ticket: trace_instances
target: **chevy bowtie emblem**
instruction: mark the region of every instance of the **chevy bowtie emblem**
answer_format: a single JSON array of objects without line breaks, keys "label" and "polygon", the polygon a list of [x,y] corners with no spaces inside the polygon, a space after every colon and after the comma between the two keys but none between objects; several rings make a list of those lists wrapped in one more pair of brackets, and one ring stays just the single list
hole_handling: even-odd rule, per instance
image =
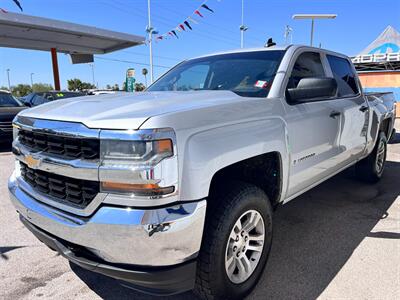
[{"label": "chevy bowtie emblem", "polygon": [[25,161],[28,166],[28,167],[32,168],[36,168],[40,165],[41,161],[42,160],[34,158],[32,155],[28,155],[26,156],[25,157]]}]

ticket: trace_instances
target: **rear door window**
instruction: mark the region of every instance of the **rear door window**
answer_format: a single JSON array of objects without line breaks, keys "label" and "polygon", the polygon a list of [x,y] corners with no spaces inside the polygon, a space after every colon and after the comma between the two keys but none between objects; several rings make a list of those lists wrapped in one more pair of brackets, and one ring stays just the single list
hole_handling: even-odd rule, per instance
[{"label": "rear door window", "polygon": [[327,58],[334,77],[336,79],[338,86],[338,97],[350,97],[359,94],[359,90],[357,84],[356,75],[348,60],[343,58],[331,55],[327,55]]}]

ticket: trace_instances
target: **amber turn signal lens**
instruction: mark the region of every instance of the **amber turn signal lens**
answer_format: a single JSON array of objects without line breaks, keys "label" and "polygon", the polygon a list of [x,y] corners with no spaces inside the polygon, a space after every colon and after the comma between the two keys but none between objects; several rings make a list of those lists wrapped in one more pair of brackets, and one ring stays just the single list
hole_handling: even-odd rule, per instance
[{"label": "amber turn signal lens", "polygon": [[130,193],[139,196],[153,196],[169,194],[175,191],[173,186],[169,187],[159,187],[158,184],[130,184],[126,183],[106,182],[101,182],[102,191],[110,192],[125,193],[123,194]]},{"label": "amber turn signal lens", "polygon": [[165,140],[158,140],[154,142],[156,149],[156,153],[171,153],[171,155],[173,154],[172,143],[172,141],[168,139],[163,139]]}]

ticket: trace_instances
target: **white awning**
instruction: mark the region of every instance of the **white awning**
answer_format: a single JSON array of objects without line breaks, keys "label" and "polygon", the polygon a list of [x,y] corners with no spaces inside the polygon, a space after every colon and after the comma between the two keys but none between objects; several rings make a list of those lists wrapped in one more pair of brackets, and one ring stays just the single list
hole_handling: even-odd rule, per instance
[{"label": "white awning", "polygon": [[50,19],[8,12],[0,12],[0,47],[7,47],[49,51],[53,48],[57,48],[57,52],[72,54],[102,54],[142,44],[145,42],[145,37],[101,29],[94,27],[82,25]]}]

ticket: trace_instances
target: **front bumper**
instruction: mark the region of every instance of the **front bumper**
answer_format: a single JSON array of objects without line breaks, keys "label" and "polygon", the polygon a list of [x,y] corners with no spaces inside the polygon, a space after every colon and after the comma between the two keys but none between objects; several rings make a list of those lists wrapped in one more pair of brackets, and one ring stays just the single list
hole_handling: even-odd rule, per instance
[{"label": "front bumper", "polygon": [[85,269],[105,275],[122,281],[125,286],[147,293],[157,295],[172,295],[193,289],[195,281],[196,265],[196,261],[193,260],[173,267],[151,268],[134,268],[124,265],[117,265],[109,264],[96,258],[89,254],[80,247],[68,243],[46,233],[25,219],[24,217],[20,216],[22,223],[41,241],[54,250],[58,251],[61,255],[73,263]]},{"label": "front bumper", "polygon": [[160,267],[177,265],[196,258],[200,248],[206,211],[206,200],[168,207],[151,209],[140,209],[101,205],[91,216],[83,217],[72,215],[46,205],[32,197],[20,187],[14,173],[10,178],[8,186],[11,200],[21,216],[39,229],[61,240],[83,247],[97,257],[109,263],[126,264],[144,267]]}]

